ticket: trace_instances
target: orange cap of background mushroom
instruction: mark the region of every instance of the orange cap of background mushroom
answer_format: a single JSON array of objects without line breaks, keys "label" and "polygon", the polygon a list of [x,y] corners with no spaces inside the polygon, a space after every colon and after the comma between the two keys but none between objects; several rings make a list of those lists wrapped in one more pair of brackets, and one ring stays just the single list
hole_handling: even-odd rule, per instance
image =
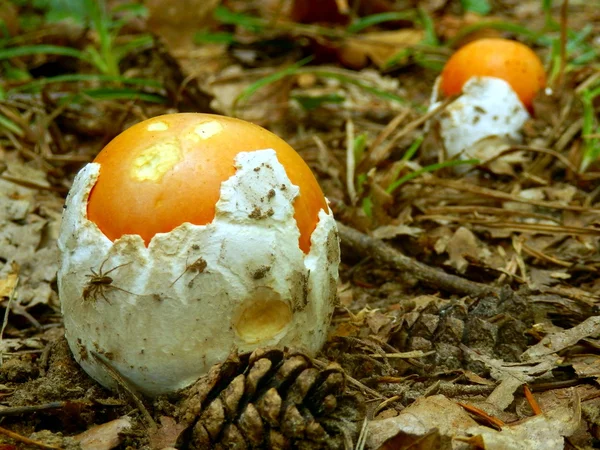
[{"label": "orange cap of background mushroom", "polygon": [[100,165],[99,177],[90,194],[88,202],[88,219],[95,223],[106,236],[113,241],[126,234],[139,234],[147,245],[155,234],[168,232],[186,222],[198,225],[210,224],[215,215],[215,206],[220,197],[220,184],[235,174],[234,159],[238,153],[267,149],[273,149],[292,183],[299,187],[300,192],[294,203],[295,219],[300,232],[299,246],[305,253],[309,252],[311,235],[316,226],[320,209],[328,211],[326,200],[311,170],[297,152],[282,139],[261,127],[241,120],[223,116],[191,113],[182,113],[155,117],[133,126],[116,137],[99,153],[94,161]]},{"label": "orange cap of background mushroom", "polygon": [[543,65],[538,56],[528,47],[516,41],[498,38],[487,38],[474,41],[462,47],[451,56],[444,68],[441,75],[441,90],[447,96],[456,95],[460,93],[464,84],[473,76],[486,76],[500,78],[507,82],[515,92],[525,107],[531,111],[533,99],[539,90],[545,87],[546,77]]}]

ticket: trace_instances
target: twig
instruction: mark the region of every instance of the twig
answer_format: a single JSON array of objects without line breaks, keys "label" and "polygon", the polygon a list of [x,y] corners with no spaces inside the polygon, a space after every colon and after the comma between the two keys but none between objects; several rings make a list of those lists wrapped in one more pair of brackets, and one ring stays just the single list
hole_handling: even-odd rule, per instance
[{"label": "twig", "polygon": [[404,255],[382,241],[371,237],[338,222],[338,228],[342,243],[350,247],[361,256],[370,256],[381,263],[399,270],[408,272],[426,285],[438,289],[463,295],[477,296],[490,293],[500,295],[499,289],[480,283],[473,282],[455,275],[448,274],[438,269],[433,268]]},{"label": "twig", "polygon": [[560,11],[561,20],[560,27],[560,64],[559,73],[557,79],[557,86],[561,86],[563,82],[566,65],[567,53],[567,41],[568,19],[568,0],[563,0]]},{"label": "twig", "polygon": [[[0,346],[2,343],[5,329],[8,323],[8,319],[11,308],[11,306],[17,291],[17,287],[19,283],[19,277],[17,276],[15,283],[13,287],[7,303],[3,320],[2,326],[0,330]],[[4,353],[0,348],[0,368],[3,364],[3,359]]]},{"label": "twig", "polygon": [[367,417],[365,417],[362,425],[360,434],[355,447],[355,450],[362,450],[365,448],[368,435],[368,425],[369,421],[368,421]]},{"label": "twig", "polygon": [[0,417],[18,415],[41,411],[51,409],[57,409],[62,408],[68,403],[63,401],[53,402],[38,405],[34,405],[13,407],[0,407]]},{"label": "twig", "polygon": [[382,355],[380,354],[373,354],[367,355],[373,358],[398,359],[405,359],[420,358],[424,357],[429,356],[436,353],[435,351],[424,352],[420,350],[413,350],[415,351],[392,353],[387,353]]},{"label": "twig", "polygon": [[354,139],[354,122],[349,118],[346,123],[346,180],[348,195],[352,205],[356,205],[357,199],[357,194],[354,181],[356,164],[355,158]]},{"label": "twig", "polygon": [[55,446],[46,444],[38,441],[33,440],[21,435],[4,428],[0,426],[0,434],[3,434],[19,442],[29,445],[33,445],[41,448],[55,450],[62,450],[62,447]]},{"label": "twig", "polygon": [[93,351],[90,351],[91,356],[104,367],[107,372],[115,382],[127,392],[138,408],[146,421],[150,430],[155,432],[158,428],[156,422],[155,422],[137,393],[127,380],[114,368],[97,353]]},{"label": "twig", "polygon": [[467,183],[456,180],[443,179],[432,176],[427,178],[423,177],[410,181],[414,184],[419,184],[431,186],[442,186],[462,192],[468,192],[479,196],[483,196],[503,201],[508,201],[539,206],[545,208],[592,213],[600,212],[600,209],[589,208],[583,206],[562,204],[563,203],[529,199],[504,192]]},{"label": "twig", "polygon": [[539,415],[543,414],[543,413],[537,401],[533,395],[531,391],[527,385],[522,386],[524,390],[524,394],[532,410],[535,415]]}]

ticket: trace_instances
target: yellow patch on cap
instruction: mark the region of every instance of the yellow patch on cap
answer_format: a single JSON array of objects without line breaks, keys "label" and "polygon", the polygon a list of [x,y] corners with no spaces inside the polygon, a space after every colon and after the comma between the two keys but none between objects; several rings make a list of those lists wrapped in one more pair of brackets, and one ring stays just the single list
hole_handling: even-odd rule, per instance
[{"label": "yellow patch on cap", "polygon": [[218,134],[222,131],[224,127],[220,122],[214,120],[201,123],[195,126],[191,132],[186,135],[186,137],[195,142],[199,142],[201,140],[206,140]]},{"label": "yellow patch on cap", "polygon": [[133,161],[131,171],[131,177],[139,181],[158,181],[176,164],[182,160],[182,153],[179,143],[175,141],[158,143],[148,148],[139,154]]},{"label": "yellow patch on cap", "polygon": [[167,123],[160,121],[156,121],[158,122],[153,122],[147,125],[147,131],[165,131],[169,129],[169,127]]}]

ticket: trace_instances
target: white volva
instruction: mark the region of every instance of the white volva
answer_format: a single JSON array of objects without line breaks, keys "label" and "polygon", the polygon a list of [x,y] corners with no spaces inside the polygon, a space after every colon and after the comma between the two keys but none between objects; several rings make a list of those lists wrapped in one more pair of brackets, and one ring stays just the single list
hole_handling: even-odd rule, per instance
[{"label": "white volva", "polygon": [[[516,94],[507,82],[501,79],[492,77],[472,77],[463,87],[461,96],[453,102],[432,121],[437,123],[449,159],[458,155],[461,159],[477,158],[482,162],[496,156],[510,145],[521,140],[521,129],[530,116]],[[439,78],[435,84],[432,96],[430,110],[434,109],[440,105],[439,84]]]},{"label": "white volva", "polygon": [[272,149],[239,153],[236,159],[236,174],[222,184],[214,222],[201,226],[185,223],[168,233],[155,235],[147,248],[139,235],[125,235],[112,243],[87,216],[87,199],[98,177],[100,165],[90,163],[77,175],[67,201],[59,241],[62,257],[58,280],[67,339],[76,359],[88,374],[108,388],[116,385],[104,364],[110,366],[136,388],[148,395],[167,393],[189,385],[216,363],[224,360],[233,349],[246,350],[263,345],[289,345],[315,352],[324,344],[335,301],[339,259],[339,246],[336,226],[332,214],[321,210],[318,224],[312,235],[310,253],[304,254],[298,246],[299,232],[294,217],[293,203],[299,188],[291,183]]}]

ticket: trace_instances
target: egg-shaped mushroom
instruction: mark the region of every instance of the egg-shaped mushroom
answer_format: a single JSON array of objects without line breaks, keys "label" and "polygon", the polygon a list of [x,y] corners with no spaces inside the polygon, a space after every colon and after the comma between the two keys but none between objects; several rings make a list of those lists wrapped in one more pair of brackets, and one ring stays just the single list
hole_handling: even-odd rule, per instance
[{"label": "egg-shaped mushroom", "polygon": [[[530,48],[518,42],[506,39],[493,38],[474,41],[464,46],[452,55],[444,67],[433,88],[430,110],[436,109],[447,96],[462,95],[429,122],[429,127],[438,129],[448,157],[452,158],[456,157],[464,159],[475,158],[482,161],[496,158],[501,151],[521,141],[521,130],[526,121],[530,119],[530,114],[534,97],[545,85],[546,78],[543,65],[539,58]],[[503,159],[504,163],[520,160],[521,156],[516,152]],[[458,171],[465,169],[456,167]]]},{"label": "egg-shaped mushroom", "polygon": [[140,391],[151,396],[174,391],[190,384],[236,348],[243,351],[266,345],[293,346],[315,353],[324,343],[336,298],[339,258],[339,245],[335,221],[315,177],[300,156],[280,138],[259,126],[224,116],[188,113],[160,116],[136,124],[115,138],[77,175],[67,199],[59,239],[61,258],[58,282],[67,339],[75,357],[87,373],[104,385],[112,388],[115,382],[105,366],[110,366]]}]

